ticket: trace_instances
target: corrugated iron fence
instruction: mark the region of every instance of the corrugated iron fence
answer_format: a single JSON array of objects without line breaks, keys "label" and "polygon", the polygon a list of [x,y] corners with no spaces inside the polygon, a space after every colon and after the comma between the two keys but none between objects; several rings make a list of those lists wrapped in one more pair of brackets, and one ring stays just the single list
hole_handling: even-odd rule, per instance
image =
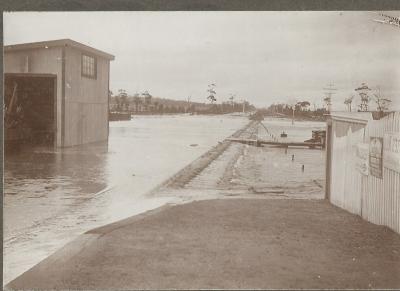
[{"label": "corrugated iron fence", "polygon": [[395,112],[379,120],[370,120],[364,123],[355,121],[332,118],[332,126],[330,140],[330,168],[327,175],[329,191],[329,198],[332,203],[353,213],[360,215],[365,219],[373,223],[387,226],[400,234],[400,112]]}]

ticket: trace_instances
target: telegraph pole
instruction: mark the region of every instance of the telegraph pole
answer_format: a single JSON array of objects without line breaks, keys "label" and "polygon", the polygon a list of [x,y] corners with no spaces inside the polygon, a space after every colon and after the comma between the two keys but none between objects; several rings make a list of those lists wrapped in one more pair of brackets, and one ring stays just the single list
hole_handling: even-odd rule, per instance
[{"label": "telegraph pole", "polygon": [[242,107],[242,112],[244,115],[245,111],[245,100],[244,99],[240,100],[243,102]]},{"label": "telegraph pole", "polygon": [[229,100],[231,101],[232,111],[234,110],[234,99],[236,96],[236,94],[230,94],[230,96]]},{"label": "telegraph pole", "polygon": [[335,85],[331,83],[329,83],[326,88],[323,88],[324,92],[324,94],[327,96],[324,98],[325,104],[326,102],[328,112],[331,112],[332,102],[332,95],[336,93],[337,89],[333,86]]}]

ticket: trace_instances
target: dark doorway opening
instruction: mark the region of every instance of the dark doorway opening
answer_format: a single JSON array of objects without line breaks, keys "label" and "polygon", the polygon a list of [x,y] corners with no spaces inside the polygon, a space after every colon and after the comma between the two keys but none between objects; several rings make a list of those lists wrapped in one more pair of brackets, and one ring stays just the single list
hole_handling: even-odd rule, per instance
[{"label": "dark doorway opening", "polygon": [[5,149],[18,149],[22,145],[37,146],[47,146],[52,147],[56,145],[56,75],[28,74],[5,74],[4,85],[4,109]]}]

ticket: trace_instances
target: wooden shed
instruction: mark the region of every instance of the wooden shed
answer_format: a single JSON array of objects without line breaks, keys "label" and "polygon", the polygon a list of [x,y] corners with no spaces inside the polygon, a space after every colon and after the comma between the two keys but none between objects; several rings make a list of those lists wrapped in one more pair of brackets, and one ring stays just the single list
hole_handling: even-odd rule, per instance
[{"label": "wooden shed", "polygon": [[108,117],[110,62],[115,56],[69,39],[47,41],[4,46],[5,122],[5,142],[13,141],[37,144],[45,144],[58,147],[65,147],[106,140],[108,139]]}]

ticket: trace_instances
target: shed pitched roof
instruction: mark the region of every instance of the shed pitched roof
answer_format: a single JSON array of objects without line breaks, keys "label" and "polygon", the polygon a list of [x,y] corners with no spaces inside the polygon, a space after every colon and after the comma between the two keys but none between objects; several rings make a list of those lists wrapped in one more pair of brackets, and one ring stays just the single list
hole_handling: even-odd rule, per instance
[{"label": "shed pitched roof", "polygon": [[53,40],[38,42],[26,43],[10,45],[4,46],[4,53],[21,50],[26,50],[42,48],[57,47],[68,46],[94,54],[105,58],[110,60],[114,60],[116,58],[112,55],[107,53],[78,42],[74,41],[70,39],[61,39],[57,40]]}]

